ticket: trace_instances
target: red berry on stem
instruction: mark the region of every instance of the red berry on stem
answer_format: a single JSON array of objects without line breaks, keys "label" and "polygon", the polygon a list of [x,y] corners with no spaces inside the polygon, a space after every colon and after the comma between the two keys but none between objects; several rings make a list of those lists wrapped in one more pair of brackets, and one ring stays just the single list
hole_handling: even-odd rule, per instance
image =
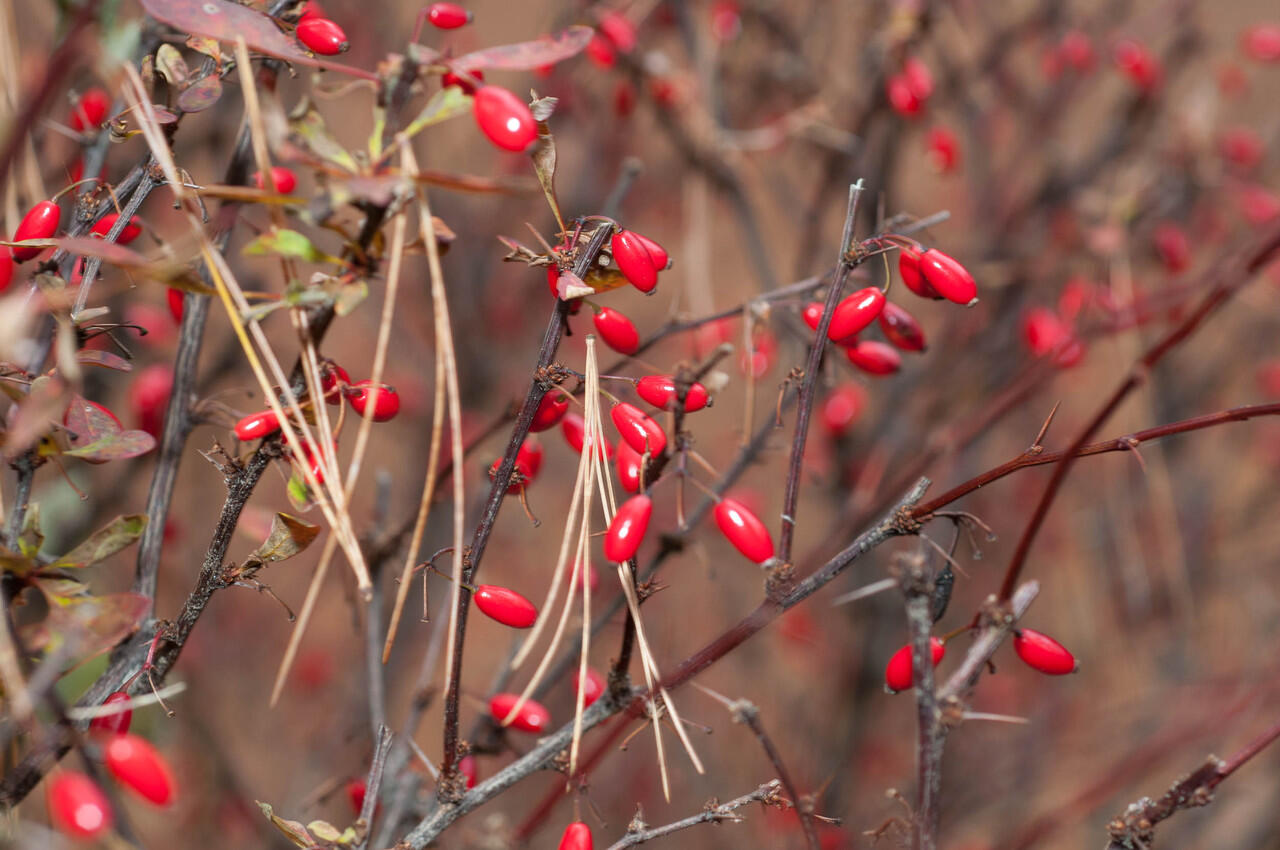
[{"label": "red berry on stem", "polygon": [[622,437],[636,452],[643,454],[647,451],[655,457],[661,454],[666,446],[666,437],[661,427],[651,418],[638,408],[626,402],[615,404],[609,414]]},{"label": "red berry on stem", "polygon": [[14,269],[14,262],[9,252],[0,252],[0,293],[6,291],[12,281]]},{"label": "red berry on stem", "polygon": [[[91,733],[102,733],[123,734],[128,732],[131,724],[132,708],[125,708],[115,713],[93,718],[90,722],[88,728]],[[109,695],[103,702],[103,706],[116,706],[122,703],[128,704],[130,699],[127,693],[120,690]]]},{"label": "red berry on stem", "polygon": [[[99,221],[95,223],[91,230],[92,235],[101,238],[106,238],[109,232],[119,218],[119,214],[112,212],[102,217]],[[142,232],[142,227],[136,223],[136,217],[122,228],[116,242],[121,245],[127,245],[136,239]]]},{"label": "red berry on stem", "polygon": [[919,297],[937,300],[942,298],[925,279],[920,264],[921,254],[910,247],[902,246],[899,253],[899,272],[905,286]]},{"label": "red berry on stem", "polygon": [[580,822],[575,822],[567,826],[557,850],[593,850],[593,841],[591,831],[587,824]]},{"label": "red berry on stem", "polygon": [[[517,452],[514,465],[514,472],[519,473],[519,480],[514,480],[508,485],[507,493],[517,493],[534,480],[542,464],[543,456],[543,449],[537,441],[528,441],[520,446]],[[494,461],[489,470],[489,475],[491,479],[496,475],[501,463],[501,458]]]},{"label": "red berry on stem", "polygon": [[637,42],[636,29],[634,23],[622,13],[615,11],[611,11],[601,14],[597,30],[608,39],[621,53],[628,53],[635,48]]},{"label": "red berry on stem", "polygon": [[1083,347],[1075,338],[1070,325],[1051,310],[1041,307],[1029,309],[1022,319],[1023,339],[1029,351],[1038,358],[1056,352],[1054,361],[1058,366],[1066,368],[1077,364],[1083,356]]},{"label": "red berry on stem", "polygon": [[139,372],[129,389],[129,402],[137,427],[157,438],[162,431],[164,418],[172,386],[172,372],[169,366],[158,364],[147,367]]},{"label": "red berry on stem", "polygon": [[184,294],[182,290],[171,287],[167,289],[167,302],[169,310],[175,324],[181,324],[184,313]]},{"label": "red berry on stem", "polygon": [[385,422],[395,418],[400,408],[400,398],[395,389],[387,385],[376,385],[368,380],[355,383],[347,397],[353,408],[359,415],[364,416],[370,400],[373,399],[371,419],[375,422]]},{"label": "red berry on stem", "polygon": [[1241,35],[1241,48],[1250,57],[1258,61],[1272,63],[1280,62],[1280,24],[1260,23],[1250,27]]},{"label": "red berry on stem", "polygon": [[901,357],[896,349],[884,343],[872,340],[864,340],[845,347],[845,353],[850,363],[868,374],[880,376],[896,373],[901,367]]},{"label": "red berry on stem", "polygon": [[630,447],[627,441],[623,440],[618,443],[616,455],[616,465],[619,482],[624,491],[630,493],[639,492],[642,456]]},{"label": "red berry on stem", "polygon": [[[912,685],[913,678],[912,669],[912,647],[908,644],[897,651],[891,658],[886,667],[885,674],[886,685],[890,691],[897,692],[909,689]],[[945,645],[942,640],[936,637],[930,637],[933,667],[937,667],[945,655]]]},{"label": "red berry on stem", "polygon": [[647,293],[653,291],[657,284],[657,267],[653,258],[645,244],[639,239],[638,235],[626,230],[620,230],[611,238],[611,247],[614,260],[624,277],[634,286],[642,292]]},{"label": "red berry on stem", "polygon": [[622,504],[609,525],[604,541],[604,554],[609,561],[623,562],[631,559],[635,554],[647,529],[652,511],[652,501],[648,495],[641,494],[632,497]]},{"label": "red berry on stem", "polygon": [[[561,421],[561,430],[566,440],[574,449],[580,453],[584,450],[586,435],[585,423],[582,417],[575,413],[567,413]],[[613,446],[605,440],[602,451],[602,458],[611,459],[614,454]]]},{"label": "red berry on stem", "polygon": [[860,385],[848,383],[836,388],[824,401],[820,412],[823,424],[829,435],[835,438],[842,437],[859,418],[866,404],[866,394]]},{"label": "red berry on stem", "polygon": [[1160,85],[1163,75],[1163,70],[1159,61],[1144,45],[1132,40],[1124,40],[1117,44],[1114,51],[1114,59],[1118,68],[1144,93],[1151,93]]},{"label": "red berry on stem", "polygon": [[113,737],[104,748],[103,757],[107,769],[117,780],[148,801],[163,806],[171,802],[175,795],[175,784],[171,770],[163,757],[150,742],[136,735],[124,734]]},{"label": "red berry on stem", "polygon": [[886,302],[883,292],[876,287],[868,287],[844,297],[834,309],[828,329],[828,338],[833,341],[840,342],[856,335],[872,323],[878,317]]},{"label": "red berry on stem", "polygon": [[965,267],[953,258],[937,249],[928,249],[920,255],[919,266],[922,277],[932,290],[949,301],[966,306],[972,306],[977,300],[977,288],[975,280]]},{"label": "red berry on stem", "polygon": [[637,233],[633,232],[630,234],[640,241],[648,251],[654,265],[655,271],[661,272],[670,266],[670,258],[668,252],[660,245],[655,241]]},{"label": "red berry on stem", "polygon": [[477,607],[490,618],[511,628],[522,629],[531,628],[536,621],[538,614],[536,607],[527,598],[508,588],[492,585],[478,585],[473,595]]},{"label": "red berry on stem", "polygon": [[1015,651],[1023,662],[1037,671],[1050,675],[1062,675],[1075,672],[1078,665],[1073,655],[1061,644],[1045,634],[1025,628],[1015,632],[1013,643]]},{"label": "red berry on stem", "polygon": [[593,321],[596,329],[605,343],[614,350],[625,355],[634,354],[639,348],[640,341],[638,332],[633,323],[619,311],[606,307],[594,314]]},{"label": "red berry on stem", "polygon": [[[465,77],[456,74],[451,72],[445,72],[442,76],[442,87],[446,88],[452,86],[459,86],[465,94],[473,95],[478,87]],[[468,71],[471,77],[474,77],[476,81],[483,82],[484,78],[483,71],[477,68]]]},{"label": "red berry on stem", "polygon": [[[38,203],[32,207],[18,225],[12,241],[22,241],[30,239],[48,239],[54,236],[59,225],[61,210],[54,201],[45,200]],[[14,247],[10,249],[13,260],[20,263],[34,258],[46,249],[41,247]]]},{"label": "red berry on stem", "polygon": [[112,811],[105,795],[93,780],[81,773],[62,770],[50,778],[46,795],[47,807],[51,822],[59,831],[78,839],[90,839],[100,836],[111,827],[113,820]]},{"label": "red berry on stem", "polygon": [[719,529],[729,542],[742,554],[750,560],[758,564],[767,561],[773,557],[775,552],[774,545],[767,529],[761,521],[739,501],[731,498],[724,498],[715,507],[714,514]]},{"label": "red berry on stem", "polygon": [[606,682],[603,676],[593,668],[588,667],[585,672],[585,676],[581,676],[575,673],[571,681],[572,686],[575,696],[581,690],[583,694],[584,706],[589,706],[597,700],[604,693],[606,686]]},{"label": "red berry on stem", "polygon": [[466,788],[470,789],[475,786],[478,778],[478,773],[476,760],[474,756],[468,755],[459,760],[457,767],[459,771],[464,777],[466,781]]},{"label": "red berry on stem", "polygon": [[303,45],[315,53],[322,55],[337,55],[349,50],[350,44],[344,31],[332,20],[321,17],[309,17],[298,22],[296,35]]},{"label": "red berry on stem", "polygon": [[497,86],[485,85],[476,90],[473,101],[473,114],[480,129],[495,146],[513,152],[523,152],[537,139],[537,125],[529,108],[520,98],[510,91]]},{"label": "red berry on stem", "polygon": [[877,320],[887,340],[898,348],[906,351],[919,352],[925,351],[926,343],[923,331],[918,321],[904,308],[892,302],[887,302]]},{"label": "red berry on stem", "polygon": [[[270,169],[272,178],[279,193],[286,195],[291,194],[297,186],[297,178],[291,170],[282,166],[275,166]],[[253,182],[256,188],[270,190],[261,171],[253,173]]]},{"label": "red berry on stem", "polygon": [[106,91],[100,88],[92,88],[87,90],[82,94],[73,111],[69,122],[72,129],[77,132],[81,132],[87,129],[97,129],[105,121],[110,105],[110,97]]},{"label": "red berry on stem", "polygon": [[585,49],[585,53],[590,61],[600,68],[607,70],[614,67],[616,63],[616,47],[602,34],[597,32],[588,43]]},{"label": "red berry on stem", "polygon": [[327,360],[321,367],[321,389],[327,403],[333,405],[341,404],[341,391],[344,386],[350,386],[350,375],[344,368]]},{"label": "red berry on stem", "polygon": [[473,14],[458,4],[443,2],[430,5],[427,11],[427,19],[432,25],[440,29],[454,29],[464,26],[473,19]]},{"label": "red berry on stem", "polygon": [[541,400],[535,412],[529,428],[530,432],[539,432],[547,430],[558,424],[562,420],[569,408],[570,404],[569,397],[564,393],[553,389],[545,394]]},{"label": "red berry on stem", "polygon": [[237,438],[243,442],[259,439],[274,433],[280,429],[279,418],[272,410],[264,410],[247,416],[238,421],[234,428]]},{"label": "red berry on stem", "polygon": [[[550,714],[546,708],[536,701],[526,700],[520,710],[512,719],[509,725],[518,730],[536,734],[545,730],[550,721]],[[519,700],[519,695],[512,693],[498,693],[489,702],[490,716],[500,724]]]},{"label": "red berry on stem", "polygon": [[[678,394],[674,377],[669,375],[648,375],[637,380],[636,388],[638,395],[647,402],[661,410],[672,410],[676,405]],[[694,382],[689,386],[685,399],[685,412],[693,412],[703,409],[710,400],[706,389],[702,384]]]}]

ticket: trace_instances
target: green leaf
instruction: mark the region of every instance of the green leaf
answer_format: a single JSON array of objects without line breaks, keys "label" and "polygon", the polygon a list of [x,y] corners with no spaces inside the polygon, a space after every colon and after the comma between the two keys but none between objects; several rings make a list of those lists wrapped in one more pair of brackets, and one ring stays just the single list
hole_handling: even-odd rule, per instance
[{"label": "green leaf", "polygon": [[315,841],[304,826],[300,822],[283,819],[273,813],[272,805],[259,801],[255,801],[263,813],[282,834],[298,847],[307,848],[315,846]]},{"label": "green leaf", "polygon": [[356,161],[346,149],[331,135],[323,118],[305,98],[299,107],[289,117],[289,126],[291,135],[297,143],[322,159],[343,170],[352,173],[360,171]]},{"label": "green leaf", "polygon": [[243,253],[247,255],[277,255],[282,257],[299,259],[305,261],[341,264],[342,261],[319,250],[305,235],[291,229],[275,229],[263,233],[244,247]]},{"label": "green leaf", "polygon": [[337,316],[344,317],[353,312],[359,304],[367,298],[369,289],[367,284],[363,279],[355,282],[341,285],[334,302],[334,309]]},{"label": "green leaf", "polygon": [[303,510],[310,505],[309,491],[304,479],[295,472],[290,476],[287,486],[287,492],[291,503],[297,510]]},{"label": "green leaf", "polygon": [[118,516],[106,526],[100,529],[72,550],[59,558],[52,566],[56,568],[67,567],[83,567],[100,562],[134,543],[140,537],[148,522],[148,517],[144,514]]},{"label": "green leaf", "polygon": [[435,93],[405,130],[406,135],[411,138],[426,127],[434,125],[470,111],[472,102],[472,97],[463,93],[460,86],[450,86]]},{"label": "green leaf", "polygon": [[289,305],[284,300],[272,300],[257,304],[242,313],[242,319],[246,322],[259,322],[275,311]]},{"label": "green leaf", "polygon": [[248,569],[269,563],[282,561],[295,556],[303,551],[313,542],[320,532],[320,527],[293,516],[277,512],[273,518],[271,531],[267,540],[245,560],[244,568]]},{"label": "green leaf", "polygon": [[70,450],[65,454],[87,460],[104,461],[124,459],[140,456],[154,449],[156,444],[155,438],[141,430],[128,430],[105,436],[91,443]]}]

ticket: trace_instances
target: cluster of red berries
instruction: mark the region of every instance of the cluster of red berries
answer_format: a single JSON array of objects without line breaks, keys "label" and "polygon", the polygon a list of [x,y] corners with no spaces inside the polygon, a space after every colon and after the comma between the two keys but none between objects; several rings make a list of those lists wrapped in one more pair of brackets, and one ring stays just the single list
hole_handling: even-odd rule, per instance
[{"label": "cluster of red berries", "polygon": [[886,81],[886,97],[892,109],[904,117],[913,118],[922,113],[935,88],[933,77],[928,67],[918,58],[909,56],[903,62],[899,72],[890,75]]},{"label": "cluster of red berries", "polygon": [[[1040,632],[1023,628],[1014,631],[1013,647],[1019,659],[1036,671],[1049,675],[1063,675],[1075,672],[1079,665],[1072,653],[1056,640]],[[911,645],[907,644],[899,649],[890,659],[885,668],[885,683],[888,690],[895,693],[909,689],[913,682]],[[936,637],[930,637],[932,666],[937,667],[944,658],[946,650],[945,641]]]},{"label": "cluster of red berries", "polygon": [[[176,794],[176,783],[168,763],[155,747],[143,738],[128,733],[132,716],[132,709],[126,708],[115,713],[93,719],[89,727],[90,735],[100,744],[103,762],[108,772],[126,788],[148,802],[158,806],[170,805]],[[80,839],[93,839],[109,831],[115,818],[103,790],[88,776],[74,771],[60,770],[49,779],[46,798],[51,823],[66,835]],[[107,697],[103,704],[108,706],[128,702],[127,693],[117,692]]]}]

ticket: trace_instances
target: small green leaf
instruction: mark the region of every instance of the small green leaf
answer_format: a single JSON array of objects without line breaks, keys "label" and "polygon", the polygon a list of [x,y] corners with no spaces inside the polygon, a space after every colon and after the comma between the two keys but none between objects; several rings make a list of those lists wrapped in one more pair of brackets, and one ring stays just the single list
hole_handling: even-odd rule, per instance
[{"label": "small green leaf", "polygon": [[303,510],[309,506],[310,502],[308,489],[304,479],[295,472],[290,476],[287,486],[287,491],[291,504],[298,510]]},{"label": "small green leaf", "polygon": [[100,529],[65,555],[61,556],[52,566],[56,568],[83,567],[100,562],[134,543],[140,537],[148,522],[148,517],[144,514],[118,516],[106,526]]},{"label": "small green leaf", "polygon": [[472,97],[463,93],[460,86],[450,86],[435,93],[405,130],[406,137],[411,138],[426,127],[434,125],[470,111],[472,103]]},{"label": "small green leaf", "polygon": [[282,257],[299,259],[304,261],[342,264],[341,260],[325,253],[317,248],[305,235],[291,229],[275,229],[264,233],[244,247],[243,253],[247,255],[277,255]]},{"label": "small green leaf", "polygon": [[249,556],[244,565],[246,569],[288,559],[302,552],[313,542],[320,532],[320,527],[288,514],[276,513],[272,521],[272,528],[267,540]]},{"label": "small green leaf", "polygon": [[337,296],[334,300],[334,309],[337,316],[344,317],[353,312],[359,304],[367,298],[369,289],[367,284],[363,279],[355,282],[342,285],[338,291]]},{"label": "small green leaf", "polygon": [[289,115],[289,126],[291,134],[301,146],[309,150],[315,155],[345,171],[355,173],[359,171],[356,161],[346,149],[331,135],[323,118],[314,108],[308,100],[304,99],[299,108]]},{"label": "small green leaf", "polygon": [[87,460],[106,461],[125,459],[139,456],[153,450],[156,444],[155,438],[141,430],[128,430],[105,436],[91,443],[70,450],[65,454]]}]

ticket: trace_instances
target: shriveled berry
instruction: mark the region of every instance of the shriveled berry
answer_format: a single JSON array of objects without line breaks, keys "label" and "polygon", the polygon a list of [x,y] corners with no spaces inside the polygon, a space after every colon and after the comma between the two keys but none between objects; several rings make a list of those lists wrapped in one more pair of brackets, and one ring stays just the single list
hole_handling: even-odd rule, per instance
[{"label": "shriveled berry", "polygon": [[604,692],[607,684],[604,677],[593,668],[588,667],[585,672],[585,676],[574,675],[571,681],[574,694],[578,694],[580,690],[583,694],[584,706],[589,706],[597,700]]},{"label": "shriveled berry", "polygon": [[625,355],[634,354],[639,348],[640,341],[638,332],[631,320],[614,308],[604,307],[594,314],[593,321],[596,329],[605,343],[614,350]]},{"label": "shriveled berry", "polygon": [[604,554],[609,561],[622,562],[632,559],[638,549],[648,526],[652,512],[652,499],[647,495],[642,494],[631,497],[620,506],[609,526],[604,539]]},{"label": "shriveled berry", "polygon": [[1015,632],[1013,643],[1015,651],[1021,660],[1035,670],[1050,675],[1062,675],[1075,672],[1078,665],[1073,655],[1061,644],[1045,634],[1029,629],[1024,628]]},{"label": "shriveled berry", "polygon": [[904,308],[892,302],[887,302],[877,320],[882,332],[888,341],[901,350],[915,352],[923,352],[927,348],[924,333],[918,321]]},{"label": "shriveled berry", "polygon": [[497,86],[485,85],[476,90],[473,101],[473,114],[480,129],[495,146],[513,152],[523,152],[536,140],[538,131],[536,122],[528,106],[520,98],[510,91]]},{"label": "shriveled berry", "polygon": [[[509,727],[522,731],[536,734],[544,731],[550,722],[550,713],[544,706],[533,700],[526,700],[520,710],[511,720]],[[512,693],[498,693],[489,700],[490,715],[500,725],[519,701],[519,695]]]},{"label": "shriveled berry", "polygon": [[167,805],[173,800],[176,790],[173,775],[166,761],[156,748],[145,739],[131,734],[116,735],[106,743],[103,752],[104,762],[108,770],[117,780],[148,801],[157,805]]},{"label": "shriveled berry", "polygon": [[330,19],[321,17],[309,17],[298,22],[296,32],[297,36],[304,46],[315,53],[322,55],[336,55],[346,52],[350,46],[347,36],[340,26]]},{"label": "shriveled berry", "polygon": [[181,325],[184,313],[184,294],[182,290],[170,286],[167,291],[167,302],[169,310],[175,324]]},{"label": "shriveled berry", "polygon": [[[904,691],[911,687],[913,679],[911,646],[908,644],[897,651],[888,662],[885,672],[885,680],[887,688],[892,692]],[[937,667],[945,655],[945,643],[937,637],[931,637],[930,642],[933,666]]]},{"label": "shriveled berry", "polygon": [[[32,239],[48,239],[54,236],[59,225],[61,210],[55,202],[46,200],[38,203],[31,208],[21,221],[14,233],[13,241],[22,241]],[[10,248],[12,259],[19,263],[35,258],[45,249],[41,247],[28,246]]]},{"label": "shriveled berry", "polygon": [[866,405],[866,394],[862,387],[853,383],[846,383],[836,388],[824,401],[820,410],[821,420],[828,434],[835,439],[843,436],[859,419]]},{"label": "shriveled berry", "polygon": [[[671,410],[677,405],[678,393],[674,377],[669,375],[648,375],[637,380],[636,388],[638,395],[647,402],[661,410]],[[702,384],[695,382],[688,387],[685,399],[685,412],[693,412],[703,409],[710,399],[706,389]]]},{"label": "shriveled berry", "polygon": [[[132,709],[127,707],[115,713],[93,718],[90,722],[88,728],[91,733],[101,733],[122,734],[127,733],[131,725]],[[103,702],[103,706],[117,706],[123,703],[127,705],[130,701],[128,694],[122,691],[117,691],[109,695]]]},{"label": "shriveled berry", "polygon": [[51,822],[58,830],[69,836],[79,839],[91,839],[100,836],[110,828],[113,822],[113,814],[106,796],[93,780],[81,773],[61,769],[49,781],[46,794],[47,807]]},{"label": "shriveled berry", "polygon": [[653,258],[645,244],[639,239],[638,235],[626,230],[620,230],[611,237],[611,248],[614,261],[625,278],[640,291],[646,293],[653,291],[657,284],[657,267]]},{"label": "shriveled berry", "polygon": [[462,27],[473,20],[473,14],[458,4],[444,2],[430,4],[427,11],[427,19],[435,27],[446,30]]},{"label": "shriveled berry", "polygon": [[280,430],[279,418],[272,410],[264,410],[247,416],[238,421],[234,428],[235,433],[238,439],[245,442],[263,438]]},{"label": "shriveled berry", "polygon": [[922,277],[932,290],[945,299],[961,305],[970,306],[977,302],[977,288],[975,280],[965,267],[949,255],[931,247],[921,254],[919,260],[919,266]]},{"label": "shriveled berry", "polygon": [[355,383],[346,395],[353,408],[359,415],[364,416],[371,398],[373,401],[371,417],[374,422],[385,422],[395,418],[400,409],[400,398],[395,389],[385,384],[375,385],[372,381],[366,380]]},{"label": "shriveled berry", "polygon": [[743,503],[731,498],[724,498],[715,507],[714,514],[719,529],[729,542],[743,555],[757,564],[766,562],[774,556],[775,551],[773,542],[766,527]]},{"label": "shriveled berry", "polygon": [[[461,88],[464,93],[472,96],[478,88],[469,78],[451,72],[445,72],[442,76],[441,83],[443,88],[454,86]],[[468,74],[481,84],[484,80],[484,75],[482,69],[469,69]]]},{"label": "shriveled berry", "polygon": [[637,407],[622,401],[611,408],[610,416],[622,437],[636,452],[643,454],[647,451],[654,457],[661,455],[666,446],[666,436],[660,425]]},{"label": "shriveled berry", "polygon": [[587,824],[580,822],[575,822],[567,826],[557,850],[593,850],[593,841],[591,831]]},{"label": "shriveled berry", "polygon": [[828,328],[828,338],[833,341],[840,342],[856,335],[877,319],[886,302],[884,293],[876,287],[866,287],[843,298],[835,307]]},{"label": "shriveled berry", "polygon": [[861,340],[845,347],[845,354],[850,363],[867,374],[881,376],[897,373],[901,365],[901,357],[896,349],[884,343],[872,340]]},{"label": "shriveled berry", "polygon": [[[104,216],[95,223],[91,230],[91,235],[96,237],[105,239],[120,216],[113,212]],[[128,222],[121,231],[116,242],[121,245],[127,245],[136,239],[142,232],[142,227],[136,223],[137,219],[133,218]]]},{"label": "shriveled berry", "polygon": [[109,94],[101,88],[94,87],[87,90],[80,97],[73,111],[69,122],[72,129],[77,132],[82,132],[87,129],[96,129],[100,127],[106,118],[111,103]]},{"label": "shriveled berry", "polygon": [[[567,413],[561,421],[561,430],[567,442],[579,453],[583,452],[586,441],[586,434],[585,423],[582,417],[575,413]],[[614,448],[609,442],[605,440],[601,453],[602,459],[612,459],[614,455]]]},{"label": "shriveled berry", "polygon": [[560,423],[570,406],[570,399],[565,393],[553,389],[543,396],[535,412],[529,428],[530,432],[539,432],[547,430]]},{"label": "shriveled berry", "polygon": [[921,254],[910,247],[902,246],[899,252],[899,272],[905,286],[919,297],[936,300],[941,300],[942,298],[925,279],[920,264]]},{"label": "shriveled berry", "polygon": [[638,492],[640,483],[642,456],[634,450],[630,446],[624,439],[618,442],[616,454],[616,466],[619,482],[624,491],[630,493]]},{"label": "shriveled berry", "polygon": [[[281,166],[275,166],[269,169],[277,191],[281,194],[287,195],[292,193],[297,185],[296,175],[288,168]],[[270,189],[265,180],[262,172],[255,172],[252,179],[255,187],[261,189]]]},{"label": "shriveled berry", "polygon": [[473,596],[476,605],[481,611],[492,619],[511,628],[522,629],[530,628],[537,620],[538,613],[536,607],[527,598],[508,588],[492,585],[478,585]]}]

